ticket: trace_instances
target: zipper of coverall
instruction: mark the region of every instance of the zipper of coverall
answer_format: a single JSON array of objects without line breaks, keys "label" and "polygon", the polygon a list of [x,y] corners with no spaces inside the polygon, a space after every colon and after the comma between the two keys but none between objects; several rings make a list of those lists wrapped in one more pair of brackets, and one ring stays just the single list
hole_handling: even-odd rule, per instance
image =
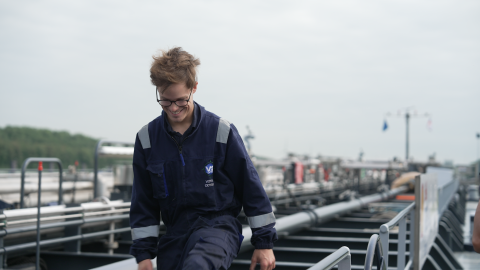
[{"label": "zipper of coverall", "polygon": [[[183,143],[186,142],[184,141],[190,137],[188,136],[182,141],[182,145],[179,145],[178,143],[173,136],[170,136],[175,143],[179,152],[182,163],[182,182],[184,182],[185,174],[185,164],[182,152]],[[186,199],[185,196],[184,199]],[[185,186],[184,187],[185,189]]]},{"label": "zipper of coverall", "polygon": [[[179,153],[182,163],[183,167],[185,167],[185,164],[182,152],[183,147],[183,143],[186,142],[184,141],[190,137],[191,136],[187,136],[184,140],[183,138],[182,143],[180,146],[173,136],[170,136],[175,143],[177,147],[178,151],[179,149]],[[183,170],[183,174],[184,174],[184,168]],[[181,175],[183,176],[185,175]]]}]

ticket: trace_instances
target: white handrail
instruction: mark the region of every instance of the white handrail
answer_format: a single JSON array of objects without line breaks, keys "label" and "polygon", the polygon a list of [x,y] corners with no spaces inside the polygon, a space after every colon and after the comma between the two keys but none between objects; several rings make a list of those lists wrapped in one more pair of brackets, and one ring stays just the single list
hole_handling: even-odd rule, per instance
[{"label": "white handrail", "polygon": [[338,270],[351,270],[351,259],[350,250],[348,247],[344,246],[339,249],[328,256],[313,266],[307,269],[310,270],[327,270],[331,269],[335,266],[338,265]]},{"label": "white handrail", "polygon": [[396,226],[399,225],[398,242],[397,269],[405,270],[405,255],[406,247],[405,249],[406,237],[406,220],[408,215],[410,214],[411,223],[410,228],[411,237],[410,238],[410,251],[409,262],[407,262],[407,265],[411,264],[411,260],[413,263],[413,258],[414,254],[413,249],[413,237],[414,229],[413,222],[414,218],[415,202],[413,202],[403,210],[399,213],[391,220],[387,223],[380,225],[380,238],[382,245],[382,249],[384,256],[385,265],[388,265],[389,243],[389,231]]}]

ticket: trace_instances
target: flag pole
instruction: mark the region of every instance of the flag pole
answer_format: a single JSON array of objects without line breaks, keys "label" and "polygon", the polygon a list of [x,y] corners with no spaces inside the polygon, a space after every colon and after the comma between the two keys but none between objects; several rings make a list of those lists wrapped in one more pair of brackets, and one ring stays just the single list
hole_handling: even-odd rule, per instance
[{"label": "flag pole", "polygon": [[[406,130],[405,153],[405,162],[409,163],[408,162],[409,158],[409,140],[410,140],[409,136],[409,132],[410,126],[409,128],[410,122],[410,118],[415,117],[431,117],[431,114],[427,113],[420,115],[422,114],[417,114],[416,111],[412,114],[410,111],[414,109],[414,106],[403,108],[399,110],[397,117],[405,116]],[[383,130],[384,132],[387,128],[386,119],[385,118],[384,125]],[[386,112],[385,117],[389,117],[393,114],[387,113]],[[404,114],[400,115],[400,111],[404,111]],[[476,135],[480,137],[480,133]]]},{"label": "flag pole", "polygon": [[406,162],[408,162],[409,156],[409,123],[410,115],[408,111],[407,110],[405,115],[406,123],[406,158]]}]

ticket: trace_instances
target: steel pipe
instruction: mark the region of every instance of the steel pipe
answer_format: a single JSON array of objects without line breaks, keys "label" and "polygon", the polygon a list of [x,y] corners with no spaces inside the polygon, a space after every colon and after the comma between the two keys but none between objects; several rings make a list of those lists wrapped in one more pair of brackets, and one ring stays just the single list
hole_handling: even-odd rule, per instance
[{"label": "steel pipe", "polygon": [[[42,218],[42,221],[52,220],[59,219],[71,218],[87,216],[92,216],[108,214],[113,214],[130,211],[130,209],[128,208],[124,208],[120,209],[110,210],[105,211],[95,212],[89,212],[78,214],[69,215],[65,215],[50,217],[46,217]],[[33,221],[28,219],[26,220],[22,220],[11,222],[8,223],[10,224],[16,224],[21,221],[24,222],[31,222]],[[33,219],[34,222],[38,219]],[[110,208],[114,208],[113,206]]]},{"label": "steel pipe", "polygon": [[[14,234],[26,232],[31,231],[33,231],[37,229],[37,225],[30,225],[32,226],[18,227],[20,228],[5,229],[2,231],[0,231],[0,237],[5,237],[3,236]],[[73,221],[69,221],[56,223],[44,224],[40,226],[40,229],[47,229],[66,226],[77,225],[81,224],[84,222],[81,220],[77,220]]]},{"label": "steel pipe", "polygon": [[[304,211],[277,219],[275,227],[278,234],[291,234],[300,231],[306,227],[309,227],[327,222],[335,218],[352,211],[357,210],[370,203],[379,201],[386,200],[400,193],[407,191],[407,187],[403,186],[386,192],[367,196],[347,202],[341,202],[317,208],[313,210]],[[243,252],[253,248],[250,242],[252,235],[251,229],[249,227],[245,227],[242,231],[244,238],[239,252]]]},{"label": "steel pipe", "polygon": [[[71,221],[59,222],[40,225],[40,229],[47,229],[66,226],[79,225],[90,223],[117,220],[130,218],[128,214],[123,215],[110,216],[95,218],[83,219]],[[0,237],[13,234],[26,232],[36,230],[37,227],[34,225],[30,226],[20,227],[19,228],[5,229],[2,231],[0,231]]]},{"label": "steel pipe", "polygon": [[[60,216],[45,217],[40,219],[40,221],[48,221],[60,219],[78,218],[80,217],[93,216],[107,214],[112,214],[125,212],[129,212],[130,210],[129,208],[125,208],[123,209],[111,210],[107,211],[97,212],[90,212],[77,214]],[[26,219],[24,220],[19,220],[15,221],[7,222],[8,225],[15,225],[25,223],[37,222],[37,219]]]},{"label": "steel pipe", "polygon": [[[114,207],[117,208],[126,207],[130,207],[131,203],[127,202],[125,203],[111,204],[107,205],[103,205],[83,207],[82,206],[78,207],[63,208],[59,209],[50,210],[49,207],[43,207],[41,210],[41,214],[57,214],[73,212],[79,212],[86,211],[95,210]],[[37,208],[27,208],[19,210],[6,210],[10,212],[0,215],[0,219],[4,215],[4,218],[15,217],[28,216],[32,216],[36,214]]]},{"label": "steel pipe", "polygon": [[[71,241],[86,239],[94,237],[108,235],[113,233],[117,233],[130,232],[130,227],[126,228],[116,229],[112,231],[110,230],[98,232],[67,237],[40,241],[40,246],[44,246],[63,243]],[[22,244],[13,246],[5,247],[3,249],[0,249],[0,254],[27,249],[34,248],[37,244],[35,241],[30,243]]]},{"label": "steel pipe", "polygon": [[83,215],[81,214],[73,214],[75,215],[57,216],[47,217],[41,218],[29,219],[19,220],[7,222],[9,226],[10,225],[16,225],[26,223],[30,223],[40,221],[44,222],[45,221],[50,221],[54,220],[72,218],[76,218],[83,217]]}]

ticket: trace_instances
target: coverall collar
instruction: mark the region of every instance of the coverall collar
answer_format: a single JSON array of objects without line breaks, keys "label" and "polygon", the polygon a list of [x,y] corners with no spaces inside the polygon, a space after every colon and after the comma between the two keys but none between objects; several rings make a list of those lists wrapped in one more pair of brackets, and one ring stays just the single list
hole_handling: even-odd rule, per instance
[{"label": "coverall collar", "polygon": [[196,129],[198,125],[201,120],[202,112],[204,108],[194,101],[194,106],[193,117],[192,122],[190,126],[185,132],[183,135],[173,130],[167,118],[168,117],[166,113],[162,110],[162,116],[164,123],[164,129],[171,135],[179,138],[183,138],[192,134]]}]

